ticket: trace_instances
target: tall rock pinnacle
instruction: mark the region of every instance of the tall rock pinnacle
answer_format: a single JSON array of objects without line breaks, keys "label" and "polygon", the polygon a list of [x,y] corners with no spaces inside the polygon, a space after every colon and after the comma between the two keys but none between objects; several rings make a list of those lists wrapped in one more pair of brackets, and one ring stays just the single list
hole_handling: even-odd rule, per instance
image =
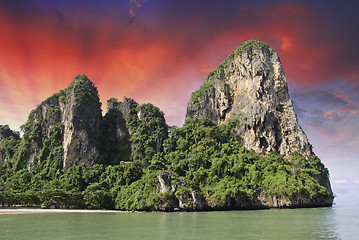
[{"label": "tall rock pinnacle", "polygon": [[293,105],[288,93],[287,83],[283,68],[277,53],[266,44],[258,39],[254,39],[241,44],[227,59],[210,73],[205,82],[198,91],[194,92],[188,104],[186,118],[208,118],[219,124],[223,123],[231,119],[238,119],[242,125],[237,129],[242,139],[242,144],[249,149],[252,149],[260,154],[265,154],[270,152],[274,152],[287,156],[293,152],[298,151],[308,159],[311,157],[311,147],[304,132],[299,125],[294,110]]},{"label": "tall rock pinnacle", "polygon": [[37,106],[30,114],[27,121],[22,127],[24,134],[19,152],[19,156],[16,164],[18,169],[25,167],[28,169],[32,169],[36,167],[47,166],[62,169],[66,172],[69,167],[83,163],[88,166],[98,162],[99,152],[100,131],[102,123],[101,105],[96,87],[85,75],[78,75],[69,87],[50,97]]},{"label": "tall rock pinnacle", "polygon": [[63,168],[65,170],[71,166],[83,163],[87,165],[92,165],[98,161],[99,149],[99,140],[102,121],[101,106],[98,95],[98,91],[92,82],[84,75],[78,75],[70,86],[64,90],[62,97],[59,102],[62,115],[61,121],[64,126],[63,144],[64,154]]}]

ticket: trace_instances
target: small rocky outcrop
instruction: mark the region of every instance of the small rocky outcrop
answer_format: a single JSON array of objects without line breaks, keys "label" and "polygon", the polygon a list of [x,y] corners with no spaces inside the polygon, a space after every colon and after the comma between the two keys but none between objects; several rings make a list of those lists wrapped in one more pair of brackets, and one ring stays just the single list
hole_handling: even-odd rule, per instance
[{"label": "small rocky outcrop", "polygon": [[284,196],[270,196],[265,194],[261,194],[261,195],[257,197],[257,202],[264,208],[297,208],[320,207],[328,207],[332,206],[333,202],[333,198],[331,198],[323,196],[319,196],[311,198],[307,196],[300,194],[295,195],[290,197]]},{"label": "small rocky outcrop", "polygon": [[202,197],[196,192],[190,189],[182,179],[176,176],[170,172],[162,172],[158,174],[158,184],[157,189],[162,193],[170,192],[169,197],[165,200],[168,200],[162,204],[163,205],[158,207],[158,210],[169,211],[181,210],[188,211],[204,210],[208,208]]},{"label": "small rocky outcrop", "polygon": [[305,134],[299,125],[294,110],[293,105],[288,93],[288,89],[286,79],[283,68],[277,53],[260,40],[251,40],[244,43],[236,50],[220,65],[210,73],[205,82],[198,91],[193,93],[187,108],[186,118],[207,118],[219,124],[225,123],[230,119],[238,119],[242,125],[237,130],[242,139],[242,143],[245,147],[263,155],[272,152],[278,153],[284,156],[288,156],[293,152],[298,151],[309,160],[311,156],[311,147]]}]

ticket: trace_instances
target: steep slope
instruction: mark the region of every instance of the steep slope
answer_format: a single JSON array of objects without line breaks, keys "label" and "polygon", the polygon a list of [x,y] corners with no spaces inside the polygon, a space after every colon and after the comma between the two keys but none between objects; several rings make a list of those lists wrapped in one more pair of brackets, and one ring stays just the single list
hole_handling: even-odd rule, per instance
[{"label": "steep slope", "polygon": [[64,127],[63,147],[64,151],[63,169],[65,170],[71,166],[83,163],[88,166],[92,165],[98,161],[99,153],[99,143],[101,135],[102,122],[101,105],[98,95],[98,91],[92,82],[85,75],[79,75],[69,87],[65,89],[60,98],[61,122]]},{"label": "steep slope", "polygon": [[30,114],[27,121],[22,127],[24,134],[13,163],[16,169],[20,169],[25,166],[29,170],[35,167],[48,166],[66,171],[69,167],[83,163],[88,166],[94,164],[98,159],[99,151],[98,146],[102,121],[101,106],[99,99],[97,90],[91,81],[84,75],[78,75],[69,87],[50,97],[43,102],[34,110]]},{"label": "steep slope", "polygon": [[205,82],[198,91],[194,92],[188,104],[186,118],[208,118],[218,124],[222,124],[230,119],[239,119],[241,126],[237,130],[242,139],[242,143],[246,148],[251,149],[260,154],[264,154],[272,152],[278,153],[284,156],[288,156],[293,152],[298,151],[309,160],[311,156],[311,147],[304,132],[299,125],[294,111],[292,102],[289,97],[287,84],[283,68],[277,53],[262,41],[256,39],[247,41],[241,45],[220,65],[209,74]]},{"label": "steep slope", "polygon": [[138,160],[148,162],[154,154],[162,151],[162,145],[164,140],[168,138],[168,131],[163,112],[158,108],[150,104],[144,104],[140,105],[132,99],[126,97],[122,103],[112,97],[108,102],[108,111],[104,117],[105,129],[105,134],[107,143],[106,150],[109,159],[111,159],[111,164],[119,163],[122,161],[134,161]]}]

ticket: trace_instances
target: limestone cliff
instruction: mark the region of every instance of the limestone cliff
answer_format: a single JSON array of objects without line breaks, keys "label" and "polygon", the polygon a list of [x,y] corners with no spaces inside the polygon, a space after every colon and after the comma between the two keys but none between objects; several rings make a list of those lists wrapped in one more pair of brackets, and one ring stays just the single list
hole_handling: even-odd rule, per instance
[{"label": "limestone cliff", "polygon": [[163,112],[151,104],[144,104],[140,105],[132,99],[126,97],[122,103],[112,97],[108,102],[108,110],[104,118],[105,131],[107,152],[109,160],[113,164],[121,161],[138,160],[150,160],[154,154],[162,151],[162,145],[164,140],[168,138],[168,131]]},{"label": "limestone cliff", "polygon": [[24,136],[22,140],[22,144],[23,148],[20,147],[20,156],[18,164],[20,167],[25,165],[27,169],[31,169],[38,165],[50,165],[56,168],[62,168],[65,172],[70,166],[84,164],[88,166],[94,164],[98,159],[99,152],[98,145],[102,121],[101,106],[96,88],[90,80],[84,75],[78,75],[69,87],[50,97],[43,102],[34,110],[30,114],[28,120],[22,127],[24,131]]},{"label": "limestone cliff", "polygon": [[198,91],[194,92],[188,104],[186,118],[208,118],[219,124],[226,122],[229,119],[238,119],[242,125],[237,130],[242,139],[242,143],[246,148],[251,149],[260,154],[265,154],[271,152],[278,153],[285,156],[289,156],[293,152],[298,151],[309,160],[311,156],[311,146],[308,142],[307,137],[299,125],[294,110],[293,105],[288,93],[288,89],[286,79],[283,68],[277,53],[266,44],[261,41],[256,39],[247,41],[241,45],[220,65],[209,74],[205,82]]},{"label": "limestone cliff", "polygon": [[332,206],[333,196],[327,171],[313,152],[306,135],[299,125],[292,103],[288,93],[288,88],[283,68],[277,53],[262,41],[255,39],[246,42],[239,46],[236,50],[208,75],[205,82],[198,91],[193,93],[187,107],[186,118],[210,119],[215,123],[220,125],[232,119],[238,120],[240,124],[234,129],[241,138],[241,142],[247,149],[251,149],[261,155],[265,155],[269,153],[276,153],[281,155],[289,161],[291,154],[300,153],[308,163],[318,163],[318,173],[313,177],[317,182],[328,190],[329,195],[321,196],[314,198],[299,194],[289,197],[268,195],[264,192],[257,195],[254,201],[247,202],[242,199],[234,199],[228,204],[228,208],[290,207]]},{"label": "limestone cliff", "polygon": [[65,89],[59,103],[62,115],[61,116],[61,121],[64,126],[64,135],[62,144],[64,151],[64,157],[63,168],[66,169],[71,166],[83,163],[86,165],[91,165],[98,161],[99,153],[99,143],[101,132],[102,123],[101,104],[99,100],[97,89],[91,81],[84,75],[79,75],[71,85],[69,88]]},{"label": "limestone cliff", "polygon": [[[108,111],[103,118],[101,111],[101,105],[96,87],[85,75],[78,75],[69,87],[48,98],[40,104],[29,114],[28,121],[21,127],[24,133],[23,137],[16,147],[16,155],[9,164],[17,170],[25,168],[29,170],[37,169],[39,170],[49,167],[62,170],[66,172],[69,167],[84,164],[89,167],[96,163],[103,164],[118,164],[122,162],[140,160],[144,162],[149,161],[154,154],[162,151],[162,143],[168,137],[168,133],[163,112],[151,104],[138,105],[133,99],[125,98],[122,103],[113,98],[108,101]],[[0,146],[1,154],[0,164],[3,165],[5,161],[5,149]],[[4,139],[10,133],[3,131]]]}]

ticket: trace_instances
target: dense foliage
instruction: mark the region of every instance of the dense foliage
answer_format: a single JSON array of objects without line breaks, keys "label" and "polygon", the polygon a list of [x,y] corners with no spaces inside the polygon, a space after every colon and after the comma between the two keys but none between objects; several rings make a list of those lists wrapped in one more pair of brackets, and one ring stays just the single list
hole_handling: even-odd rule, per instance
[{"label": "dense foliage", "polygon": [[164,113],[158,108],[149,103],[140,105],[132,99],[128,98],[124,98],[124,102],[120,102],[114,98],[108,99],[108,111],[104,118],[104,124],[105,132],[104,136],[105,148],[105,154],[109,164],[116,164],[122,161],[140,161],[146,164],[156,152],[162,151],[162,141],[168,137],[168,129],[164,117]]},{"label": "dense foliage", "polygon": [[[113,115],[108,115],[108,128],[115,121],[130,130],[131,134],[127,136],[126,148],[114,150],[115,144],[114,140],[106,142],[116,154],[109,156],[115,160],[87,167],[83,165],[70,167],[65,174],[59,166],[61,151],[56,155],[51,154],[56,150],[56,134],[52,134],[53,138],[47,140],[48,147],[43,148],[43,164],[31,171],[23,168],[19,169],[5,164],[0,169],[0,201],[1,205],[51,206],[100,208],[130,210],[156,210],[172,201],[176,197],[190,191],[195,191],[207,202],[209,207],[216,209],[226,208],[231,200],[240,198],[242,202],[252,203],[258,195],[283,196],[291,197],[295,195],[302,195],[310,198],[329,195],[328,189],[317,182],[315,178],[319,173],[327,175],[328,172],[314,154],[309,162],[297,152],[293,153],[289,160],[275,154],[269,154],[264,157],[258,155],[239,144],[241,138],[234,132],[239,122],[233,121],[217,126],[209,120],[188,119],[182,128],[172,128],[170,135],[162,144],[163,149],[157,149],[156,140],[164,132],[157,130],[158,126],[164,126],[162,121],[163,113],[150,104],[144,105],[133,104],[132,110],[126,118],[117,118]],[[182,186],[175,192],[168,191],[163,193],[157,190],[158,181],[157,176],[159,172],[172,172],[178,179],[182,179],[186,184]],[[16,152],[16,148],[22,147],[18,140],[9,137],[7,144],[1,147],[9,154]],[[112,98],[112,104],[118,111],[122,110],[123,104]],[[51,152],[44,152],[49,148]]]},{"label": "dense foliage", "polygon": [[[122,103],[114,98],[108,99],[106,115],[102,117],[98,93],[92,82],[84,75],[79,75],[69,87],[48,98],[30,113],[28,120],[21,128],[24,134],[21,139],[19,133],[11,131],[7,125],[0,127],[0,204],[5,207],[14,205],[77,208],[99,208],[129,210],[171,210],[178,207],[181,200],[183,209],[194,210],[195,202],[202,201],[202,209],[210,209],[253,208],[258,202],[258,198],[289,198],[302,197],[312,199],[332,196],[322,179],[328,178],[328,171],[314,154],[309,161],[295,151],[288,159],[272,153],[262,157],[240,145],[241,139],[237,132],[240,122],[236,120],[230,120],[218,126],[208,119],[187,119],[182,128],[170,128],[166,125],[163,112],[158,108],[149,103],[140,105],[132,99],[126,97]],[[69,164],[65,167],[64,154],[65,129],[82,136],[71,142],[73,149]],[[252,40],[241,45],[233,54],[256,47],[265,50],[269,47],[259,40]],[[208,79],[201,89],[192,95],[197,101],[214,88],[213,83]],[[83,154],[84,161],[78,161],[80,151],[92,151],[96,151],[96,159],[92,162]],[[162,189],[159,179],[162,175],[169,177],[169,188]],[[220,68],[228,67],[225,61]],[[217,74],[223,74],[217,69]]]}]

